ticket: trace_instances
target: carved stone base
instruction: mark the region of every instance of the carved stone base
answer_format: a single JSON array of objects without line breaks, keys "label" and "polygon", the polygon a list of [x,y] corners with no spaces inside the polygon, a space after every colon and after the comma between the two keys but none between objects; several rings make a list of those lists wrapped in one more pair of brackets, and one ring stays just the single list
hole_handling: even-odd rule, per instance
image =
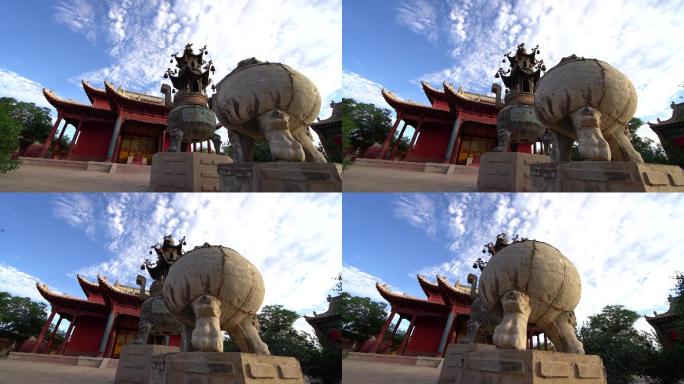
[{"label": "carved stone base", "polygon": [[196,383],[215,384],[257,384],[261,383],[276,384],[280,383],[293,384],[304,384],[304,378],[298,361],[294,357],[272,356],[264,356],[252,354],[235,352],[183,352],[158,355],[153,359],[149,384],[192,384]]},{"label": "carved stone base", "polygon": [[540,164],[531,166],[533,190],[537,192],[684,192],[684,170],[678,166],[657,164],[648,164],[632,162],[618,161],[605,162],[601,161],[579,161],[559,163]]},{"label": "carved stone base", "polygon": [[218,164],[232,163],[232,159],[228,156],[198,152],[160,152],[153,155],[149,191],[154,192],[218,192],[220,184],[217,168]]},{"label": "carved stone base", "polygon": [[447,349],[438,384],[460,384],[481,383],[504,384],[531,384],[542,383],[565,384],[575,383],[588,384],[603,384],[607,383],[605,372],[601,358],[595,355],[584,355],[535,350],[499,349],[492,345],[476,344],[450,344]]},{"label": "carved stone base", "polygon": [[532,183],[530,173],[530,166],[534,164],[543,163],[547,163],[551,161],[550,157],[546,155],[512,152],[488,152],[481,155],[478,175],[477,188],[477,192],[527,192],[532,191]]},{"label": "carved stone base", "polygon": [[116,384],[148,384],[150,377],[150,370],[153,357],[161,354],[173,352],[178,352],[179,348],[174,346],[152,345],[125,345],[122,348],[114,382]]},{"label": "carved stone base", "polygon": [[342,192],[342,182],[339,170],[334,163],[273,162],[271,163],[241,163],[223,164],[218,167],[222,192]]}]

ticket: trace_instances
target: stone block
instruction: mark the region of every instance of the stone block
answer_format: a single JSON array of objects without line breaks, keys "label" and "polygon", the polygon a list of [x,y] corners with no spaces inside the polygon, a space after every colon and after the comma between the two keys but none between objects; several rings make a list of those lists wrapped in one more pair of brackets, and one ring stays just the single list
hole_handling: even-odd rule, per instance
[{"label": "stone block", "polygon": [[330,163],[273,162],[271,163],[239,163],[223,164],[218,167],[222,192],[342,192],[342,181],[337,165]]},{"label": "stone block", "polygon": [[684,170],[679,166],[618,161],[605,162],[601,161],[580,161],[572,162],[537,164],[531,167],[533,191],[538,192],[684,192]]},{"label": "stone block", "polygon": [[121,350],[119,363],[117,369],[114,384],[148,384],[150,377],[150,371],[153,358],[161,354],[174,352],[178,352],[179,348],[174,346],[152,345],[124,345]]},{"label": "stone block", "polygon": [[567,384],[571,383],[592,384],[603,384],[607,382],[602,361],[599,356],[574,354],[537,350],[498,349],[492,345],[474,344],[450,344],[447,349],[438,384],[494,383],[501,384],[535,384],[540,383]]},{"label": "stone block", "polygon": [[277,384],[281,383],[292,384],[304,384],[304,378],[298,362],[295,358],[279,356],[267,356],[235,352],[183,352],[159,355],[154,358],[150,375],[150,384],[190,384],[194,383],[215,384]]},{"label": "stone block", "polygon": [[532,181],[530,173],[530,167],[535,164],[552,162],[550,157],[546,155],[512,152],[488,152],[481,155],[478,175],[477,188],[477,192],[527,192],[532,191]]},{"label": "stone block", "polygon": [[224,163],[232,163],[230,156],[197,152],[160,152],[153,155],[149,191],[154,192],[218,192],[220,188],[220,183],[217,166]]}]

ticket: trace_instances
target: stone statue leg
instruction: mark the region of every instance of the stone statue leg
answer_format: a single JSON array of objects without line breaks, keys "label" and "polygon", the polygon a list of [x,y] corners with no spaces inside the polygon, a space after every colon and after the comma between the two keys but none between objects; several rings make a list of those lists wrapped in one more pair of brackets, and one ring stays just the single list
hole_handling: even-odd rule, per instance
[{"label": "stone statue leg", "polygon": [[629,138],[628,133],[629,131],[625,125],[625,128],[616,130],[612,135],[607,138],[609,142],[613,148],[618,148],[621,159],[619,160],[641,163],[645,163],[640,153],[634,149]]},{"label": "stone statue leg", "polygon": [[505,129],[501,129],[497,128],[498,146],[492,151],[497,152],[507,152],[510,145],[511,133],[509,130]]},{"label": "stone statue leg", "polygon": [[190,352],[194,350],[192,346],[191,338],[193,331],[193,327],[183,324],[182,325],[181,335],[180,352]]},{"label": "stone statue leg", "polygon": [[250,353],[253,353],[263,355],[271,355],[268,347],[261,339],[258,332],[258,319],[256,315],[251,315],[243,319],[240,324],[240,328],[243,330],[244,334]]},{"label": "stone statue leg", "polygon": [[238,325],[236,327],[228,329],[227,332],[229,334],[230,338],[236,345],[239,348],[241,352],[245,353],[249,353],[249,347],[247,343],[245,335]]},{"label": "stone statue leg", "polygon": [[310,134],[308,126],[304,129],[300,129],[293,137],[301,144],[305,155],[305,161],[308,162],[323,163],[327,163],[325,156],[316,148],[313,142],[313,138]]},{"label": "stone statue leg", "polygon": [[242,134],[237,131],[233,129],[228,128],[228,135],[230,143],[233,148],[233,161],[237,163],[253,162],[255,140],[252,138]]},{"label": "stone statue leg", "polygon": [[501,301],[504,312],[502,322],[494,329],[493,341],[496,346],[500,348],[507,348],[523,350],[527,348],[527,324],[530,313],[529,298],[525,293],[515,290],[511,290],[504,294]]},{"label": "stone statue leg", "polygon": [[195,327],[192,333],[191,344],[196,349],[205,352],[223,352],[223,335],[219,324],[220,310],[220,302],[216,297],[209,295],[202,295],[197,297],[190,303],[195,317]]},{"label": "stone statue leg", "polygon": [[133,344],[137,344],[140,345],[142,344],[146,344],[149,336],[149,334],[152,328],[152,324],[149,322],[145,321],[141,321],[139,325],[139,329]]},{"label": "stone statue leg", "polygon": [[583,344],[577,339],[576,332],[576,321],[574,313],[570,311],[568,312],[563,312],[555,319],[554,323],[556,326],[562,347],[562,352],[581,354],[585,354]]},{"label": "stone statue leg", "polygon": [[571,157],[571,152],[573,141],[567,136],[554,132],[552,134],[552,140],[551,151],[550,155],[553,161],[556,162],[570,161]]},{"label": "stone statue leg", "polygon": [[289,116],[284,111],[278,110],[272,110],[263,113],[256,118],[268,142],[272,157],[274,161],[285,161],[304,162],[305,154],[301,144],[294,139],[289,128]]},{"label": "stone statue leg", "polygon": [[608,142],[603,138],[600,128],[600,121],[601,115],[600,111],[590,107],[582,107],[571,113],[570,118],[577,134],[578,150],[583,160],[611,161],[611,154]]},{"label": "stone statue leg", "polygon": [[216,133],[212,135],[212,142],[214,145],[216,155],[217,154],[223,154],[221,147],[222,144],[220,135],[216,134]]}]

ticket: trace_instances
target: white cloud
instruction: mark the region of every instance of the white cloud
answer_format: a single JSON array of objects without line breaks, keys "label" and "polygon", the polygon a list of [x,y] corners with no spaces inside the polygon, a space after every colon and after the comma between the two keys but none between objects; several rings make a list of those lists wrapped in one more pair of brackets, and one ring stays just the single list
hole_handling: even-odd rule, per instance
[{"label": "white cloud", "polygon": [[95,210],[94,203],[88,195],[82,194],[62,194],[54,201],[53,213],[56,217],[63,220],[68,224],[83,231],[90,236],[94,235],[96,227],[96,223],[93,219],[95,214]]},{"label": "white cloud", "polygon": [[91,2],[87,0],[73,0],[67,1],[61,0],[55,7],[55,12],[54,17],[57,22],[66,26],[73,31],[84,35],[91,42],[95,41],[97,36],[95,8]]},{"label": "white cloud", "polygon": [[[53,111],[55,110],[46,100],[42,92],[43,86],[39,83],[22,76],[14,72],[0,68],[0,97],[11,97],[19,101],[28,102],[36,104],[37,106],[49,108]],[[56,116],[56,112],[52,114]]]},{"label": "white cloud", "polygon": [[395,216],[406,221],[413,226],[425,231],[430,237],[434,238],[437,233],[437,227],[435,218],[438,214],[435,203],[428,195],[424,194],[413,193],[400,195],[394,203],[394,212]]},{"label": "white cloud", "polygon": [[353,99],[358,102],[374,104],[376,107],[388,109],[394,113],[394,111],[382,96],[381,91],[384,87],[380,84],[372,81],[352,72],[344,71],[342,75],[342,80],[344,92],[344,97]]},{"label": "white cloud", "polygon": [[[377,291],[376,287],[376,283],[386,284],[381,278],[368,273],[361,270],[356,267],[348,265],[343,265],[342,275],[343,289],[346,292],[354,296],[368,297],[374,301],[384,302],[384,300]],[[392,291],[397,291],[396,289],[388,285]]]},{"label": "white cloud", "polygon": [[415,0],[413,1],[404,1],[396,7],[395,20],[401,25],[405,26],[414,32],[425,36],[430,42],[435,43],[439,36],[437,15],[438,11],[435,5],[425,0]]},{"label": "white cloud", "polygon": [[[339,194],[211,194],[207,195],[178,193],[167,195],[143,194],[120,194],[106,195],[105,209],[97,219],[105,229],[102,233],[106,238],[107,247],[115,256],[73,272],[93,277],[99,273],[126,284],[133,285],[141,263],[148,256],[149,246],[161,241],[163,235],[172,234],[176,237],[187,236],[186,251],[205,242],[231,247],[251,261],[262,273],[266,286],[264,305],[279,304],[303,314],[311,314],[314,310],[322,312],[327,308],[326,296],[335,283],[334,277],[341,271],[341,198]],[[76,220],[71,216],[64,216],[65,220]]]},{"label": "white cloud", "polygon": [[0,291],[7,292],[14,296],[27,297],[35,301],[42,302],[46,302],[46,300],[41,296],[36,288],[36,283],[41,281],[36,277],[19,270],[12,266],[0,262]]},{"label": "white cloud", "polygon": [[266,61],[285,63],[312,79],[319,89],[324,101],[328,100],[341,86],[341,2],[337,0],[316,1],[312,0],[288,1],[281,0],[259,1],[238,0],[227,2],[188,0],[169,1],[165,0],[141,1],[127,1],[111,5],[101,18],[109,46],[108,51],[113,61],[110,65],[81,74],[72,80],[78,83],[82,78],[98,83],[108,80],[129,89],[145,91],[158,95],[163,73],[169,64],[169,55],[182,50],[187,42],[193,43],[196,49],[206,44],[217,73],[212,76],[216,84],[243,59],[253,57]]}]

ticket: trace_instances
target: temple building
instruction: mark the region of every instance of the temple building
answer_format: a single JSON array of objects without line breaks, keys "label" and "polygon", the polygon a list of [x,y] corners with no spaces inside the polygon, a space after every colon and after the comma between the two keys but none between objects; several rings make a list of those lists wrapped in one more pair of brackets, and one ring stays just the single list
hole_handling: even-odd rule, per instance
[{"label": "temple building", "polygon": [[[418,275],[418,281],[427,298],[425,299],[391,291],[385,286],[377,283],[376,287],[381,296],[390,303],[391,309],[390,314],[383,327],[375,340],[375,344],[369,352],[376,353],[389,353],[389,345],[384,341],[386,336],[392,341],[401,322],[406,319],[409,324],[402,341],[395,354],[401,355],[442,356],[448,344],[457,342],[466,332],[466,324],[469,318],[472,299],[470,295],[471,287],[458,284],[451,284],[443,277],[437,275],[437,283],[429,282],[425,277]],[[399,316],[393,328],[388,330],[395,316]]]},{"label": "temple building", "polygon": [[681,336],[678,331],[678,326],[684,319],[673,309],[673,305],[677,299],[684,299],[684,298],[680,297],[673,298],[672,296],[668,296],[669,308],[665,313],[659,314],[654,311],[654,316],[645,316],[646,321],[655,329],[658,339],[665,348],[670,348],[677,342],[682,341]]},{"label": "temple building", "polygon": [[662,121],[659,118],[657,123],[648,123],[650,127],[658,136],[667,155],[670,160],[681,167],[684,167],[684,102],[677,104],[671,102],[672,115],[669,119]]},{"label": "temple building", "polygon": [[342,102],[337,102],[331,101],[330,105],[332,109],[332,113],[330,117],[323,120],[319,119],[315,122],[311,124],[311,129],[313,129],[319,137],[322,145],[329,160],[334,160],[341,161],[342,141]]},{"label": "temple building", "polygon": [[[152,157],[155,153],[168,150],[170,139],[165,130],[167,125],[167,113],[163,98],[124,90],[105,81],[103,89],[97,88],[82,80],[82,86],[91,104],[61,98],[51,90],[43,89],[43,93],[48,102],[57,110],[57,119],[48,137],[38,152],[37,157],[61,158],[69,160],[142,164],[151,164]],[[67,125],[72,125],[76,130],[66,153],[59,153],[55,145],[63,136]],[[186,144],[182,150],[189,151],[198,149],[196,142],[191,146]],[[211,144],[207,141],[207,148],[211,151]]]},{"label": "temple building", "polygon": [[[395,159],[399,142],[404,135],[407,125],[414,128],[407,153],[402,160],[418,162],[432,162],[458,164],[464,165],[473,163],[477,164],[481,153],[493,151],[497,144],[497,114],[499,110],[494,97],[476,94],[464,91],[459,87],[456,91],[450,83],[443,83],[443,89],[436,89],[422,81],[422,87],[431,105],[402,100],[390,91],[383,89],[382,94],[387,103],[395,110],[397,117],[385,140],[379,158],[384,159]],[[401,122],[403,123],[395,146],[390,149],[390,144]]]},{"label": "temple building", "polygon": [[[29,352],[36,353],[43,353],[50,350],[56,331],[65,318],[69,323],[63,343],[57,351],[57,354],[72,356],[92,356],[112,358],[118,358],[122,346],[132,343],[137,333],[142,302],[139,295],[139,288],[128,287],[117,283],[111,284],[103,277],[98,275],[96,284],[87,280],[81,276],[76,277],[86,297],[83,299],[53,291],[44,284],[37,283],[38,292],[50,303],[51,311],[36,341]],[[176,346],[180,345],[180,336],[171,336],[162,343]],[[50,335],[46,335],[56,315],[58,319]]]},{"label": "temple building", "polygon": [[328,308],[326,312],[320,313],[313,312],[313,316],[304,316],[305,321],[313,328],[320,343],[331,342],[339,344],[343,342],[341,331],[341,315],[340,317],[341,303],[340,296],[336,296],[334,297],[328,296],[327,300],[329,304]]}]

